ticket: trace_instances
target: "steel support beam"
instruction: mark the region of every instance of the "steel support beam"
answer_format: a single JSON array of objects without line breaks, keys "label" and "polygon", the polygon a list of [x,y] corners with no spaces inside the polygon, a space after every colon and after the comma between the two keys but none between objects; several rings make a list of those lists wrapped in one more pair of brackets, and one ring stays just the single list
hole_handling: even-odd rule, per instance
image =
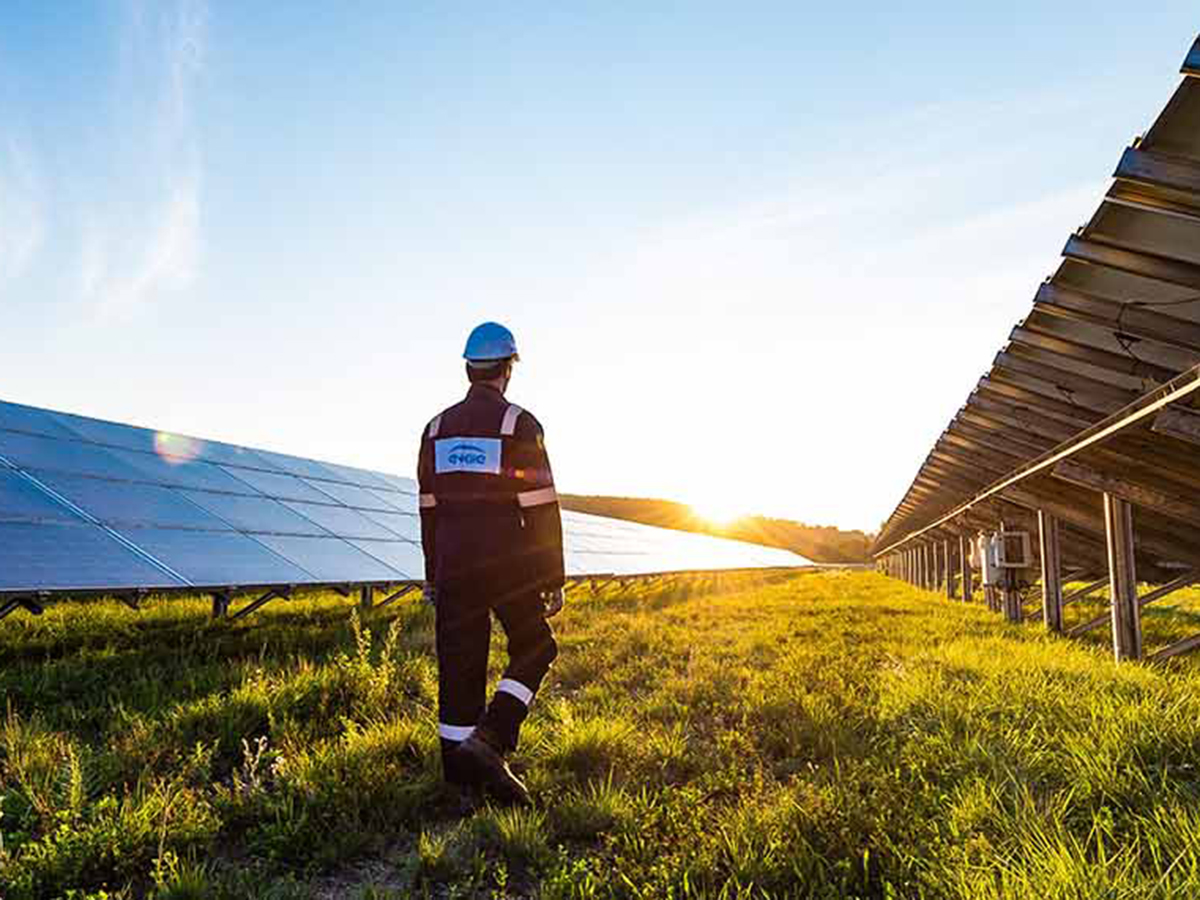
[{"label": "steel support beam", "polygon": [[18,597],[5,600],[0,605],[0,620],[19,609],[23,609],[38,617],[44,613],[44,607],[31,597]]},{"label": "steel support beam", "polygon": [[1119,661],[1140,659],[1142,653],[1142,638],[1134,556],[1134,534],[1131,503],[1108,493],[1104,493],[1104,516],[1109,565],[1113,643],[1114,657]]},{"label": "steel support beam", "polygon": [[269,590],[247,605],[239,610],[231,616],[231,619],[240,619],[256,611],[269,602],[274,599],[281,598],[290,598],[292,592],[290,588],[274,589]]},{"label": "steel support beam", "polygon": [[1159,412],[1151,426],[1152,431],[1192,444],[1200,444],[1200,415],[1182,408],[1168,407]]},{"label": "steel support beam", "polygon": [[[1181,576],[1159,587],[1149,591],[1138,599],[1138,607],[1143,607],[1200,581],[1200,569],[1194,569]],[[1076,637],[1102,626],[1111,620],[1111,612],[1106,612],[1090,620],[1075,626],[1068,632],[1068,636]]]},{"label": "steel support beam", "polygon": [[1062,590],[1059,524],[1057,519],[1043,510],[1038,510],[1039,539],[1042,573],[1042,593],[1043,621],[1046,628],[1052,632],[1061,633],[1063,629],[1063,599]]},{"label": "steel support beam", "polygon": [[970,539],[964,534],[959,536],[960,572],[962,588],[961,593],[963,602],[971,602],[973,598],[973,574],[970,562],[969,543]]},{"label": "steel support beam", "polygon": [[947,599],[955,599],[956,594],[954,570],[952,565],[951,542],[948,538],[943,541],[944,577],[944,588]]},{"label": "steel support beam", "polygon": [[388,606],[412,592],[418,590],[419,584],[411,583],[403,586],[374,605],[374,609],[380,609]]},{"label": "steel support beam", "polygon": [[1063,460],[1053,468],[1053,476],[1058,479],[1099,492],[1107,493],[1167,516],[1200,525],[1200,505],[1129,477],[1092,467],[1073,460]]}]

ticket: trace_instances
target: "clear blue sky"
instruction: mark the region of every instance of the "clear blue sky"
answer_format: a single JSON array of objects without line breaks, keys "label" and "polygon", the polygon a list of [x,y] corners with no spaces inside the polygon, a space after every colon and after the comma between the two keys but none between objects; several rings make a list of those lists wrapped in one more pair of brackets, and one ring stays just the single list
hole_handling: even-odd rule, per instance
[{"label": "clear blue sky", "polygon": [[1067,234],[1090,215],[1122,150],[1165,103],[1200,20],[1193,3],[1048,2],[1001,3],[208,3],[5,3],[0,8],[0,398],[408,473],[422,424],[462,393],[461,342],[477,320],[495,317],[516,330],[524,358],[509,395],[542,419],[561,489],[677,498],[717,512],[743,510],[873,530],[892,509],[920,461],[1051,271]]}]

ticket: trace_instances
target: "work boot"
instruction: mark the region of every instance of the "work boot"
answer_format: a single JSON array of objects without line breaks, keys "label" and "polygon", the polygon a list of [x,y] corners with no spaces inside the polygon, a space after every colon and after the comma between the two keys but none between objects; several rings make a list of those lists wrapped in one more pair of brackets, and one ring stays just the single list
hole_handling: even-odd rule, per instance
[{"label": "work boot", "polygon": [[477,730],[459,745],[453,752],[457,769],[479,783],[489,795],[505,804],[525,806],[532,804],[529,792],[522,782],[511,770],[501,755]]}]

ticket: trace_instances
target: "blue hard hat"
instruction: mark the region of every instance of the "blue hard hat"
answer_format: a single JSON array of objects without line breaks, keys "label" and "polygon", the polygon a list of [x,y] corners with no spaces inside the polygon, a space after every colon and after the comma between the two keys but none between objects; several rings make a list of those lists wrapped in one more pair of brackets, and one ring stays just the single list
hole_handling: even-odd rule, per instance
[{"label": "blue hard hat", "polygon": [[463,358],[471,362],[488,362],[519,358],[514,336],[509,329],[495,322],[486,322],[473,329],[467,340]]}]

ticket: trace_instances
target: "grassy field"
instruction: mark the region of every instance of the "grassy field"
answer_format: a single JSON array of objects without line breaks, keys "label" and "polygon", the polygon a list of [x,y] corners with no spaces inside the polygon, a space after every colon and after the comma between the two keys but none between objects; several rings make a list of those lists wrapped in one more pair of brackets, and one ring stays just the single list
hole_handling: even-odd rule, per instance
[{"label": "grassy field", "polygon": [[[1090,643],[1049,639],[1036,626],[1008,627],[978,605],[964,608],[875,574],[830,572],[579,596],[556,622],[563,649],[516,762],[539,799],[534,810],[469,809],[438,786],[431,612],[417,601],[357,617],[350,602],[332,595],[277,603],[243,622],[210,622],[206,601],[155,601],[140,613],[108,602],[56,606],[40,618],[14,616],[0,624],[0,680],[5,705],[0,733],[0,896],[16,898],[204,898],[595,897],[1161,898],[1200,895],[1200,677],[1191,660],[1156,667],[1112,664],[1101,630]],[[1158,642],[1196,628],[1193,592],[1147,624]]]}]

